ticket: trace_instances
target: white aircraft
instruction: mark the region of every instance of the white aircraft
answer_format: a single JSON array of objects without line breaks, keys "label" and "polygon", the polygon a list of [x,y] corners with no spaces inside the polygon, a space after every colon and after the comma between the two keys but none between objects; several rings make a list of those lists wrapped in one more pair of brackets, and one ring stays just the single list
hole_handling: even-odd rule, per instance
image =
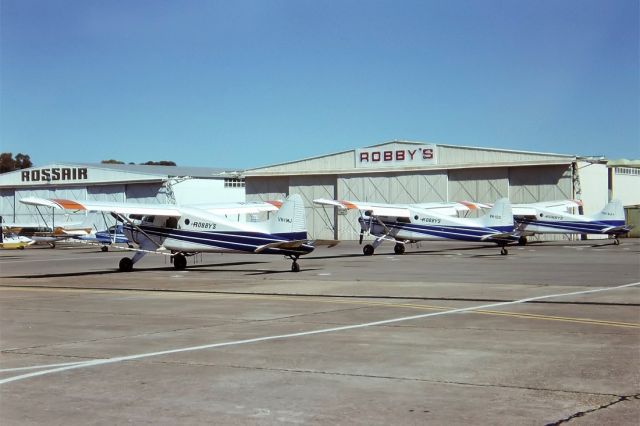
[{"label": "white aircraft", "polygon": [[514,217],[517,226],[516,230],[519,236],[519,244],[523,245],[527,243],[527,236],[538,234],[603,234],[613,236],[615,245],[619,244],[619,236],[631,231],[631,227],[625,225],[625,219],[624,208],[620,200],[611,200],[600,212],[588,216],[571,213],[572,209],[582,206],[580,201],[566,200],[526,204],[513,204],[513,211]]},{"label": "white aircraft", "polygon": [[478,208],[477,204],[468,202],[408,204],[385,204],[354,201],[344,201],[321,199],[315,199],[316,204],[334,206],[342,210],[355,209],[360,211],[359,223],[361,228],[360,237],[361,244],[365,234],[373,234],[376,238],[373,243],[363,246],[363,255],[372,255],[377,247],[385,240],[395,241],[394,251],[397,255],[405,252],[405,244],[427,240],[449,239],[482,242],[492,242],[501,246],[501,254],[508,254],[505,245],[518,240],[513,236],[514,222],[510,202],[506,199],[499,199],[487,214],[478,218],[455,217],[460,212]]},{"label": "white aircraft", "polygon": [[51,248],[55,248],[56,242],[83,236],[90,236],[93,230],[88,224],[87,220],[80,222],[64,222],[56,224],[52,221],[50,225],[44,218],[41,212],[38,210],[43,221],[42,223],[35,222],[27,223],[11,223],[3,222],[2,226],[13,233],[28,237],[36,243],[47,243]]},{"label": "white aircraft", "polygon": [[24,249],[25,247],[35,243],[36,242],[27,237],[16,235],[15,233],[9,232],[5,233],[4,231],[0,233],[0,249]]},{"label": "white aircraft", "polygon": [[[234,252],[276,254],[283,255],[293,261],[291,269],[294,273],[299,271],[298,258],[313,251],[316,244],[335,245],[337,241],[321,241],[308,239],[305,221],[305,211],[301,196],[293,194],[283,203],[276,202],[264,203],[253,202],[228,204],[203,205],[141,204],[54,199],[26,198],[20,201],[26,204],[44,206],[77,211],[102,211],[110,213],[123,223],[126,237],[139,246],[133,258],[124,257],[120,260],[119,269],[126,272],[131,271],[133,267],[146,253],[167,250],[171,251],[175,270],[183,270],[187,265],[186,257],[203,252]],[[257,214],[264,211],[269,212],[275,211],[268,220],[261,222],[245,222],[230,220],[225,215]]]}]

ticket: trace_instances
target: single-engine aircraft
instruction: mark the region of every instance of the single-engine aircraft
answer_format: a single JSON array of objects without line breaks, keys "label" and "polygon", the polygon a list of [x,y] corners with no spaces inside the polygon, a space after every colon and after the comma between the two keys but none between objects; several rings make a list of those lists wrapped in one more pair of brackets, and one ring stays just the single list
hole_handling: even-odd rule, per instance
[{"label": "single-engine aircraft", "polygon": [[101,244],[101,251],[105,252],[109,250],[109,246],[117,244],[126,244],[129,248],[133,248],[133,247],[126,235],[122,224],[117,224],[111,226],[104,230],[100,231],[84,236],[78,236],[77,239],[84,241],[95,242]]},{"label": "single-engine aircraft", "polygon": [[541,202],[529,204],[513,204],[513,210],[514,218],[516,222],[516,231],[519,237],[519,244],[523,245],[527,244],[527,237],[537,234],[601,234],[613,236],[616,246],[620,243],[619,236],[627,233],[631,230],[630,226],[625,225],[625,219],[624,208],[620,200],[612,200],[598,213],[591,215],[581,215],[571,213],[572,209],[581,206],[581,202],[572,200],[561,200],[557,201]]},{"label": "single-engine aircraft", "polygon": [[[240,252],[284,255],[292,260],[291,271],[299,272],[298,258],[313,251],[316,245],[337,245],[337,241],[310,240],[307,235],[304,206],[300,195],[292,194],[283,202],[248,202],[244,203],[176,205],[170,204],[143,204],[55,199],[25,198],[20,201],[26,204],[46,206],[76,211],[101,211],[108,212],[122,223],[128,239],[139,246],[133,258],[125,257],[120,260],[119,269],[125,272],[131,271],[133,267],[146,253],[170,249],[175,270],[186,269],[188,256],[203,252]],[[257,214],[265,211],[274,213],[264,222],[245,222],[228,219],[225,215]]]},{"label": "single-engine aircraft", "polygon": [[376,248],[385,240],[395,242],[394,253],[399,254],[405,253],[405,244],[420,241],[446,239],[497,243],[501,248],[501,254],[508,254],[506,247],[507,243],[517,241],[513,234],[514,222],[510,202],[506,199],[499,199],[487,214],[478,218],[455,217],[460,212],[477,208],[476,203],[464,202],[408,204],[386,204],[355,201],[316,199],[315,204],[334,206],[342,210],[355,209],[360,211],[359,223],[361,228],[359,241],[361,245],[365,234],[370,234],[376,237],[372,244],[366,244],[363,248],[363,254],[368,256],[373,254]]},{"label": "single-engine aircraft", "polygon": [[20,236],[14,233],[10,232],[6,232],[6,234],[3,230],[0,234],[0,249],[24,249],[25,247],[35,243],[32,239],[24,236]]}]

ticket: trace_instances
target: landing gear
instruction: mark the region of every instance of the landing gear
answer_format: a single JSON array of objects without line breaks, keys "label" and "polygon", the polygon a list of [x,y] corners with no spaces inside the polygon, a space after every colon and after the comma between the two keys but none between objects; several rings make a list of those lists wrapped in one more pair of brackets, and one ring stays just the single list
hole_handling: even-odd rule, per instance
[{"label": "landing gear", "polygon": [[503,255],[507,255],[508,253],[508,249],[507,251],[506,247],[502,246],[501,249],[500,254]]},{"label": "landing gear", "polygon": [[405,245],[401,243],[396,243],[394,247],[394,250],[395,254],[400,255],[404,254],[405,250]]},{"label": "landing gear", "polygon": [[107,247],[109,246],[102,246],[101,249],[102,252],[107,252],[109,248]]},{"label": "landing gear", "polygon": [[370,256],[374,254],[375,249],[372,245],[368,244],[363,247],[363,254],[366,256]]},{"label": "landing gear", "polygon": [[125,257],[120,260],[119,265],[119,270],[122,272],[131,272],[133,268],[133,261],[131,258]]},{"label": "landing gear", "polygon": [[173,256],[173,259],[174,269],[179,270],[183,270],[185,269],[187,265],[187,261],[185,256],[181,253],[178,253]]},{"label": "landing gear", "polygon": [[614,245],[620,245],[620,243],[619,236],[614,234],[613,236],[614,240]]},{"label": "landing gear", "polygon": [[294,272],[298,272],[300,271],[300,267],[297,261],[299,257],[299,255],[289,255],[291,256],[286,256],[288,257],[293,261],[291,267],[291,271]]},{"label": "landing gear", "polygon": [[528,242],[527,237],[523,236],[520,236],[518,240],[518,245],[523,246],[525,246]]},{"label": "landing gear", "polygon": [[49,242],[48,244],[52,249],[56,247],[56,246],[55,242]]},{"label": "landing gear", "polygon": [[128,244],[128,248],[132,249],[133,248],[135,247],[131,244]]}]

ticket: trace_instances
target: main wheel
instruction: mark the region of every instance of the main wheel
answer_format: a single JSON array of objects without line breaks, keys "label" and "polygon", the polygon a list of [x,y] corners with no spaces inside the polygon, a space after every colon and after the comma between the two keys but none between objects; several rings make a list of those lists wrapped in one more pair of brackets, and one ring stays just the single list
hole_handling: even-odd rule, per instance
[{"label": "main wheel", "polygon": [[522,236],[518,238],[518,245],[519,245],[523,246],[527,244],[528,241],[527,238],[528,237]]},{"label": "main wheel", "polygon": [[108,246],[102,246],[101,249],[102,252],[107,252],[108,250]]},{"label": "main wheel", "polygon": [[294,272],[298,272],[300,271],[300,267],[298,263],[297,262],[293,262],[291,267],[291,271]]},{"label": "main wheel", "polygon": [[368,244],[363,247],[363,253],[365,256],[369,256],[373,255],[375,250],[373,246],[369,244]]},{"label": "main wheel", "polygon": [[133,268],[133,262],[131,258],[125,257],[120,260],[119,265],[119,270],[122,272],[131,272]]},{"label": "main wheel", "polygon": [[502,247],[501,250],[500,254],[502,255],[506,255],[508,254],[508,250],[504,247]]},{"label": "main wheel", "polygon": [[405,245],[401,243],[396,243],[394,247],[394,250],[395,254],[400,255],[404,254],[405,250]]},{"label": "main wheel", "polygon": [[187,267],[187,262],[186,258],[183,254],[179,253],[175,255],[174,256],[173,262],[174,264],[174,268],[177,270],[183,270]]}]

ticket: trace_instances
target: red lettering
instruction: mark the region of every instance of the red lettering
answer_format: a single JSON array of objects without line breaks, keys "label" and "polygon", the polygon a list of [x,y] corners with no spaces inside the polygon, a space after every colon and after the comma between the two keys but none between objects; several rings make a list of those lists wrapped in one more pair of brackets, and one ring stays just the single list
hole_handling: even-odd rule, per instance
[{"label": "red lettering", "polygon": [[371,153],[371,160],[375,162],[379,162],[381,159],[381,153],[376,151]]},{"label": "red lettering", "polygon": [[383,156],[384,161],[392,161],[393,159],[393,152],[391,151],[384,151]]},{"label": "red lettering", "polygon": [[413,160],[414,156],[416,152],[416,150],[407,150],[407,151],[409,154],[411,160]]},{"label": "red lettering", "polygon": [[423,149],[422,156],[423,159],[428,160],[433,159],[433,150],[431,149]]},{"label": "red lettering", "polygon": [[396,151],[396,160],[399,161],[404,161],[405,159],[405,151],[403,150],[400,150]]},{"label": "red lettering", "polygon": [[360,162],[364,162],[364,161],[368,162],[369,160],[369,153],[367,152],[361,152],[360,155]]}]

